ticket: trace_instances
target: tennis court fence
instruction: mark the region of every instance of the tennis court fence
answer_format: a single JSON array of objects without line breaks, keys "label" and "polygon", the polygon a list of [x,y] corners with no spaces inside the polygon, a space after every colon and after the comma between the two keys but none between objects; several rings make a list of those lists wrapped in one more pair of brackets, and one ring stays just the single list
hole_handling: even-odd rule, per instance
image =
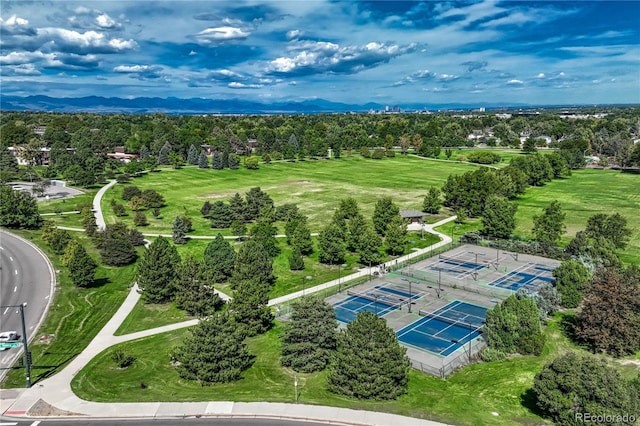
[{"label": "tennis court fence", "polygon": [[442,363],[440,366],[416,360],[410,358],[412,368],[444,379],[469,363],[480,358],[480,352],[487,346],[485,341],[481,336],[462,346],[463,350],[462,352],[456,352],[442,359]]}]

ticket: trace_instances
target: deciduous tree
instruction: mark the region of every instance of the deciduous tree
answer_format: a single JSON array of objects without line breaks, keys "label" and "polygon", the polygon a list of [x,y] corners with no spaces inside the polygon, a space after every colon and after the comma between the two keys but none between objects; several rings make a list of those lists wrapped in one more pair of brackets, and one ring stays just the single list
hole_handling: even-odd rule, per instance
[{"label": "deciduous tree", "polygon": [[566,214],[562,210],[560,204],[557,200],[553,200],[550,205],[545,208],[542,215],[533,217],[534,226],[532,231],[536,240],[541,244],[554,245],[559,241],[566,228],[564,222]]},{"label": "deciduous tree", "polygon": [[566,308],[576,308],[580,304],[584,292],[589,285],[591,278],[591,273],[587,267],[577,260],[573,259],[569,259],[561,263],[558,267],[554,269],[553,274],[556,280],[556,286],[561,298],[561,305]]},{"label": "deciduous tree", "polygon": [[423,207],[422,211],[431,214],[438,214],[440,209],[442,205],[441,192],[438,188],[432,186],[429,189],[423,201]]},{"label": "deciduous tree", "polygon": [[516,226],[515,214],[517,209],[517,205],[509,202],[505,197],[492,195],[487,199],[482,217],[482,222],[483,226],[482,233],[488,236],[500,238],[508,238],[513,232]]},{"label": "deciduous tree", "polygon": [[385,196],[377,201],[374,210],[373,217],[373,221],[375,230],[379,235],[384,236],[386,235],[386,229],[388,224],[394,216],[399,215],[399,208],[395,204],[391,198]]},{"label": "deciduous tree", "polygon": [[346,252],[342,235],[342,233],[337,225],[332,222],[323,229],[318,238],[318,255],[320,263],[331,264],[339,264],[343,263]]},{"label": "deciduous tree", "polygon": [[392,255],[402,254],[406,248],[407,240],[407,225],[400,215],[397,215],[392,218],[387,227],[387,233],[385,239],[385,245],[388,252]]}]

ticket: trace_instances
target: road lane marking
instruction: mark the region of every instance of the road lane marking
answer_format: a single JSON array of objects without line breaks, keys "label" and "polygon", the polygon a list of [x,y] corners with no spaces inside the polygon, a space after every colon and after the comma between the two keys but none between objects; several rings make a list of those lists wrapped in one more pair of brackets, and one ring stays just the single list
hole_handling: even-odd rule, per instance
[{"label": "road lane marking", "polygon": [[0,422],[0,426],[14,426],[18,424],[17,422]]},{"label": "road lane marking", "polygon": [[13,261],[13,257],[11,256],[9,256],[10,261]]},{"label": "road lane marking", "polygon": [[17,290],[17,286],[14,287],[14,292],[18,291]]},{"label": "road lane marking", "polygon": [[7,313],[10,308],[8,307],[4,310],[3,315]]},{"label": "road lane marking", "polygon": [[14,272],[15,272],[15,275],[18,275],[18,271],[16,268]]},{"label": "road lane marking", "polygon": [[33,426],[37,426],[39,425],[41,421],[37,420],[39,421],[35,421],[30,425]]},{"label": "road lane marking", "polygon": [[47,295],[46,297],[45,295],[45,300],[49,299],[49,295]]}]

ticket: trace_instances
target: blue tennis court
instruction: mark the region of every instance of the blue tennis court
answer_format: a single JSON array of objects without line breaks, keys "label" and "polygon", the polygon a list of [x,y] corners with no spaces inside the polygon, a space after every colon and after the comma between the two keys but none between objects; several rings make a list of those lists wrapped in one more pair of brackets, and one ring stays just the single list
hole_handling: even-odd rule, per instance
[{"label": "blue tennis court", "polygon": [[486,316],[487,308],[460,301],[454,301],[436,311],[427,314],[413,323],[403,328],[397,332],[399,341],[405,344],[443,356],[449,355],[473,339],[479,336]]},{"label": "blue tennis court", "polygon": [[457,274],[470,271],[478,271],[484,268],[485,266],[481,264],[475,264],[475,263],[462,260],[446,259],[440,258],[436,264],[430,266],[429,269],[436,271],[440,271],[446,273]]},{"label": "blue tennis court", "polygon": [[[401,304],[410,300],[415,300],[422,297],[422,293],[409,293],[399,289],[381,286],[376,286],[370,290],[375,292],[375,296],[371,293],[364,293],[361,295],[353,294],[349,296],[344,300],[333,305],[336,315],[336,320],[346,323],[353,321],[359,312],[366,311],[372,312],[381,317],[394,310],[398,309]],[[377,300],[369,300],[374,296]]]},{"label": "blue tennis court", "polygon": [[530,273],[521,271],[513,271],[502,277],[488,284],[488,285],[507,289],[516,292],[521,288],[526,288],[535,291],[542,285],[546,283],[551,283],[555,282],[555,278],[547,276],[550,268],[540,267],[534,267],[534,273]]}]

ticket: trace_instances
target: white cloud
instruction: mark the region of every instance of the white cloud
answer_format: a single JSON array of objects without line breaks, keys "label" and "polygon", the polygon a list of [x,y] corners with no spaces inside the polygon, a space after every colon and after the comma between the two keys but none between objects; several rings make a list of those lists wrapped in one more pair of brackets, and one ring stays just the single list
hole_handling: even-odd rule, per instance
[{"label": "white cloud", "polygon": [[303,34],[304,33],[300,30],[296,29],[297,30],[291,30],[286,33],[286,36],[288,40],[291,40],[300,38]]},{"label": "white cloud", "polygon": [[202,31],[195,36],[196,40],[204,44],[214,44],[229,41],[246,39],[251,33],[243,30],[240,28],[228,26],[221,26],[223,27],[208,28]]},{"label": "white cloud", "polygon": [[135,73],[147,71],[151,68],[149,65],[121,65],[113,68],[114,73],[115,72],[122,73]]},{"label": "white cloud", "polygon": [[537,78],[545,78],[545,74],[541,72],[541,74],[540,72],[537,76]]},{"label": "white cloud", "polygon": [[261,84],[247,84],[239,82],[230,82],[228,85],[229,88],[240,89],[248,89],[246,88],[252,89],[261,88],[264,86]]},{"label": "white cloud", "polygon": [[91,51],[96,50],[105,53],[121,51],[133,49],[137,47],[137,43],[131,39],[127,40],[115,38],[109,39],[105,34],[94,31],[87,31],[83,33],[71,30],[60,28],[43,28],[38,30],[38,35],[43,42],[54,43],[51,46],[65,51],[78,49],[84,51]]},{"label": "white cloud", "polygon": [[508,81],[507,84],[512,85],[521,85],[525,83],[521,80],[516,79],[512,79]]},{"label": "white cloud", "polygon": [[116,27],[117,25],[116,21],[111,18],[110,16],[105,13],[96,17],[96,22],[99,27],[106,29],[110,29]]}]

